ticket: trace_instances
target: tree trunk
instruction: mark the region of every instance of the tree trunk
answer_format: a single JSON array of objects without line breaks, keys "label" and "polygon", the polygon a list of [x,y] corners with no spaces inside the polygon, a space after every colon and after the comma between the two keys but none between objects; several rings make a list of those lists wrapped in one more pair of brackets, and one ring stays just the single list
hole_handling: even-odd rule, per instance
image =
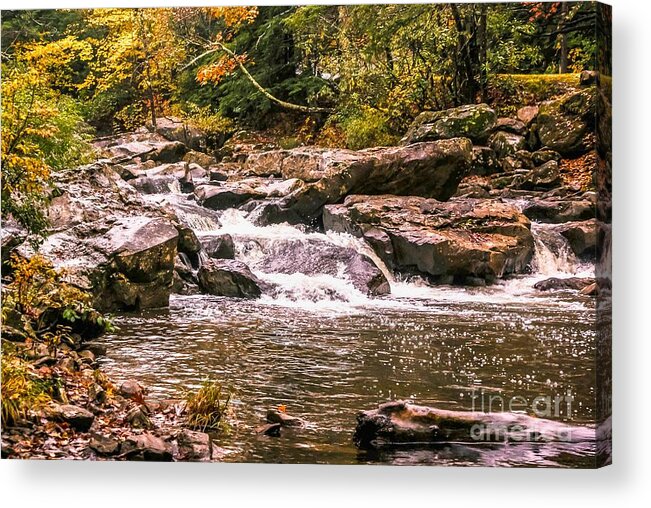
[{"label": "tree trunk", "polygon": [[[568,72],[568,48],[567,33],[559,33],[560,52],[559,73],[563,74]],[[565,27],[566,19],[568,12],[568,6],[567,2],[562,2],[561,7],[561,22],[559,28],[560,31]]]}]

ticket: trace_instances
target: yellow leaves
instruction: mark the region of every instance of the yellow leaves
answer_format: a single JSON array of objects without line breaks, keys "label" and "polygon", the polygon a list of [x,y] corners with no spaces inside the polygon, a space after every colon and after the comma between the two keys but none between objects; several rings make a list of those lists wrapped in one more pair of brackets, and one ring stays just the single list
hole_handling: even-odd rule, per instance
[{"label": "yellow leaves", "polygon": [[247,6],[238,6],[234,7],[213,7],[204,9],[210,17],[223,20],[226,27],[231,29],[236,30],[246,25],[254,22],[258,14],[258,8],[255,6],[245,7]]}]

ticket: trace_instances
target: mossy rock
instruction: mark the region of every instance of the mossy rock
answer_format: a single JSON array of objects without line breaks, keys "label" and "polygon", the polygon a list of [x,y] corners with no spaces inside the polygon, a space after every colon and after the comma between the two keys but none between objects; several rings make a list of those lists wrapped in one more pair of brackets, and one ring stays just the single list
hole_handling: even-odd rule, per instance
[{"label": "mossy rock", "polygon": [[596,110],[595,105],[595,88],[590,88],[564,96],[557,100],[547,102],[541,105],[539,114],[537,118],[537,133],[542,146],[556,151],[565,156],[584,153],[592,147],[588,134],[594,131],[594,123]]},{"label": "mossy rock", "polygon": [[476,105],[466,105],[446,110],[433,112],[427,111],[420,114],[414,121],[402,141],[405,144],[424,141],[431,141],[461,137],[469,138],[474,142],[482,142],[486,140],[496,124],[497,116],[494,110],[484,103]]}]

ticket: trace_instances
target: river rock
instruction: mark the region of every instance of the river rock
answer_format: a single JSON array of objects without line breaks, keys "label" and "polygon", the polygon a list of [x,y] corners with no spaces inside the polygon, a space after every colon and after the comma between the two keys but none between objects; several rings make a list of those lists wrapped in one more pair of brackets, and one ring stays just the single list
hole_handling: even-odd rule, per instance
[{"label": "river rock", "polygon": [[525,106],[519,109],[516,114],[517,118],[522,122],[523,122],[526,127],[530,126],[536,118],[539,112],[539,107],[536,105],[532,105],[530,106]]},{"label": "river rock", "polygon": [[125,421],[133,428],[145,429],[149,429],[154,426],[143,408],[139,406],[135,406],[128,411],[125,417]]},{"label": "river rock", "polygon": [[583,198],[574,200],[558,199],[559,198],[540,199],[536,198],[528,202],[523,206],[522,211],[528,218],[535,221],[551,223],[562,223],[572,221],[583,221],[595,217],[595,206],[594,202]]},{"label": "river rock", "polygon": [[502,166],[495,152],[492,148],[485,146],[473,146],[472,153],[472,158],[470,174],[474,175],[483,176],[501,172],[502,170]]},{"label": "river rock", "polygon": [[586,135],[593,131],[596,113],[595,88],[590,88],[570,93],[556,100],[546,102],[541,105],[536,121],[538,138],[543,146],[556,151],[564,156],[581,154],[595,146]]},{"label": "river rock", "polygon": [[210,258],[221,259],[234,259],[234,251],[235,249],[233,239],[230,234],[202,234],[199,238],[202,247],[205,252]]},{"label": "river rock", "polygon": [[214,296],[221,296],[245,298],[258,298],[261,294],[261,283],[245,264],[239,261],[228,259],[210,259],[202,265],[197,274],[199,285],[202,290]]},{"label": "river rock", "polygon": [[250,200],[266,197],[265,193],[257,191],[244,182],[237,183],[224,183],[220,185],[201,185],[196,187],[195,192],[198,203],[213,210],[222,210],[237,207]]},{"label": "river rock", "polygon": [[533,287],[539,291],[560,290],[576,290],[580,291],[595,282],[594,278],[575,277],[563,278],[557,278],[554,277],[537,282]]},{"label": "river rock", "polygon": [[205,134],[199,129],[176,117],[158,117],[156,121],[155,131],[167,140],[180,142],[193,150],[201,150],[206,148]]},{"label": "river rock", "polygon": [[148,432],[141,434],[133,434],[127,437],[120,447],[120,455],[128,460],[161,461],[169,462],[173,460],[171,448],[164,440]]},{"label": "river rock", "polygon": [[304,426],[305,422],[300,418],[289,415],[284,412],[274,409],[267,411],[266,419],[269,424],[279,424],[285,427],[300,427]]},{"label": "river rock", "polygon": [[330,205],[324,208],[324,225],[327,230],[349,233],[366,239],[380,258],[389,266],[399,271],[420,273],[438,280],[446,280],[452,277],[457,282],[463,283],[466,278],[481,278],[489,282],[511,273],[519,273],[525,270],[532,256],[534,243],[529,221],[516,207],[496,200],[457,198],[445,203],[430,199],[415,197],[381,196],[349,196],[342,205]]},{"label": "river rock", "polygon": [[[284,179],[296,178],[305,183],[285,197],[270,204],[265,210],[266,222],[311,222],[319,219],[324,205],[341,202],[345,196],[352,194],[362,194],[379,195],[387,193],[398,195],[416,195],[446,200],[454,194],[460,181],[468,172],[472,158],[472,144],[468,139],[458,138],[397,147],[379,148],[356,151],[306,147],[278,152],[279,171]],[[246,164],[254,164],[253,155]]]},{"label": "river rock", "polygon": [[144,397],[145,391],[144,387],[134,380],[126,380],[120,385],[119,390],[119,394],[124,397],[130,399],[136,400],[140,400]]},{"label": "river rock", "polygon": [[488,140],[488,144],[495,152],[498,158],[503,158],[509,155],[515,154],[519,150],[525,149],[527,145],[526,140],[523,136],[512,132],[502,131],[497,131],[492,134]]},{"label": "river rock", "polygon": [[555,226],[555,230],[566,238],[573,252],[578,256],[582,258],[595,259],[599,233],[599,226],[596,219],[589,219],[589,220],[577,222],[569,222]]},{"label": "river rock", "polygon": [[559,186],[562,182],[557,161],[551,160],[541,166],[533,169],[515,179],[510,186],[518,189],[527,190],[548,190]]},{"label": "river rock", "polygon": [[272,437],[278,437],[281,435],[281,431],[282,427],[280,423],[269,423],[262,425],[258,426],[255,430],[257,434],[260,434]]},{"label": "river rock", "polygon": [[179,181],[177,177],[170,175],[159,175],[155,176],[141,176],[131,180],[129,182],[134,188],[143,194],[161,194],[173,192],[179,188]]},{"label": "river rock", "polygon": [[107,456],[116,454],[119,451],[120,445],[119,441],[110,436],[106,436],[98,433],[92,435],[89,443],[89,447],[93,450],[99,455]]},{"label": "river rock", "polygon": [[193,431],[186,429],[182,429],[178,434],[176,439],[178,447],[178,460],[184,461],[203,462],[207,462],[211,460],[212,454],[212,441],[207,433]]},{"label": "river rock", "polygon": [[526,135],[526,125],[521,120],[512,118],[502,117],[497,119],[495,126],[495,131],[502,131],[515,134],[522,136]]},{"label": "river rock", "polygon": [[361,448],[373,448],[409,444],[425,446],[429,443],[456,442],[474,443],[503,442],[591,442],[595,440],[595,432],[593,428],[577,426],[569,426],[562,423],[519,413],[501,412],[490,412],[452,411],[413,404],[403,401],[397,401],[381,404],[378,409],[361,412],[357,417],[357,424],[353,441]]},{"label": "river rock", "polygon": [[486,140],[496,124],[497,118],[495,111],[485,104],[467,105],[436,112],[426,111],[419,114],[412,123],[408,131],[402,140],[403,144],[461,137],[469,138],[474,142],[481,142]]},{"label": "river rock", "polygon": [[177,141],[171,141],[156,133],[152,133],[145,130],[142,130],[124,135],[112,136],[99,139],[93,143],[96,148],[106,153],[113,161],[118,163],[131,161],[136,159],[142,162],[150,160],[162,163],[172,162],[176,162],[182,159],[188,149],[184,143]]},{"label": "river rock", "polygon": [[301,238],[288,238],[280,241],[275,239],[269,241],[259,238],[248,240],[249,247],[257,243],[257,248],[264,252],[264,259],[254,266],[254,269],[267,273],[271,273],[317,275],[322,274],[337,277],[344,275],[358,291],[371,296],[379,296],[390,293],[390,285],[382,272],[368,256],[362,254],[352,247],[342,246],[319,239],[311,239],[307,241]]},{"label": "river rock", "polygon": [[2,227],[0,230],[1,240],[1,260],[2,264],[6,263],[9,260],[14,249],[23,243],[27,237],[27,233],[25,229],[16,222],[15,220],[3,218]]},{"label": "river rock", "polygon": [[532,161],[536,166],[540,166],[550,161],[560,162],[562,156],[557,152],[553,150],[545,149],[541,149],[536,151],[532,155]]},{"label": "river rock", "polygon": [[52,420],[66,423],[79,432],[87,432],[92,425],[95,417],[95,415],[89,411],[81,407],[69,404],[63,404],[59,405],[56,405],[46,410],[46,415]]}]

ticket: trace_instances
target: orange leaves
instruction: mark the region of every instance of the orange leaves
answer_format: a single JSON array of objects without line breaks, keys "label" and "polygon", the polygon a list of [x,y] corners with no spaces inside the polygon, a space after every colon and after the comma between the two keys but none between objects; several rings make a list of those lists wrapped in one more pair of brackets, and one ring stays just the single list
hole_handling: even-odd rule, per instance
[{"label": "orange leaves", "polygon": [[206,8],[206,11],[211,17],[223,20],[226,27],[236,30],[246,25],[254,22],[258,14],[258,8],[254,6],[247,7],[243,6],[237,7],[218,7]]},{"label": "orange leaves", "polygon": [[224,55],[215,62],[200,68],[197,74],[197,81],[203,85],[210,83],[218,83],[226,76],[230,74],[241,64],[243,65],[247,60],[247,54],[238,55],[234,58]]}]

